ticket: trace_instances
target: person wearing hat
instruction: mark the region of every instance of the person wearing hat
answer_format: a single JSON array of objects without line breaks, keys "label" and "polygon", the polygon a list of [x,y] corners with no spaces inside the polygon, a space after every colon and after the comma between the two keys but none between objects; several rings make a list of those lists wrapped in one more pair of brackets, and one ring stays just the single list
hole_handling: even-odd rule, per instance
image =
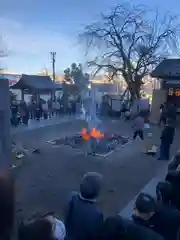
[{"label": "person wearing hat", "polygon": [[94,172],[87,172],[83,177],[80,184],[80,192],[73,196],[67,207],[65,217],[65,221],[64,219],[67,234],[66,239],[81,240],[91,240],[100,239],[100,237],[103,225],[103,215],[98,206],[96,200],[100,193],[102,182],[102,175],[98,173]]}]

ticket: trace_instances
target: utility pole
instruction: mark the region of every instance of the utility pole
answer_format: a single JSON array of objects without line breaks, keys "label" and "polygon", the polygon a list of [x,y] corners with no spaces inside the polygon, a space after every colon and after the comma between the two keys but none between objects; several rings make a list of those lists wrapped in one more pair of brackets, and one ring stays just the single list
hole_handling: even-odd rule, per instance
[{"label": "utility pole", "polygon": [[[53,79],[54,84],[55,82],[55,66],[56,56],[56,52],[51,52],[50,54],[51,54],[52,65]],[[53,100],[55,100],[55,89],[53,92]]]}]

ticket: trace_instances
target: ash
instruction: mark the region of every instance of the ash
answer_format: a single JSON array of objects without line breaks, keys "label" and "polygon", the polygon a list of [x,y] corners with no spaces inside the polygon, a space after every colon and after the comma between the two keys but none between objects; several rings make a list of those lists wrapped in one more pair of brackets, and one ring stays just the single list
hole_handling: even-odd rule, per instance
[{"label": "ash", "polygon": [[84,151],[84,152],[88,152],[88,154],[103,156],[112,152],[118,148],[119,147],[124,145],[128,143],[129,139],[120,135],[117,135],[116,134],[109,136],[105,136],[104,138],[98,139],[92,137],[90,140],[86,141],[83,139],[81,135],[77,135],[63,138],[55,140],[54,141],[50,143],[57,146],[60,145],[64,145],[69,146],[72,148]]}]

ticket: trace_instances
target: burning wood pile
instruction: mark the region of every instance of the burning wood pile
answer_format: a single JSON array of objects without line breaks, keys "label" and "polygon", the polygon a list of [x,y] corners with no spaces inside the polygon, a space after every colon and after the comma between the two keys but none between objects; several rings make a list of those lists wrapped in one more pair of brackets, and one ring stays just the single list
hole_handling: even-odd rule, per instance
[{"label": "burning wood pile", "polygon": [[129,140],[126,138],[120,135],[114,134],[103,133],[99,130],[95,128],[90,129],[92,130],[85,129],[87,128],[82,128],[81,133],[74,136],[62,138],[47,142],[55,146],[63,146],[61,145],[69,146],[75,149],[80,150],[86,154],[96,156],[105,157],[110,155],[117,147],[121,147],[125,145]]},{"label": "burning wood pile", "polygon": [[80,134],[81,134],[82,138],[86,141],[87,141],[92,138],[99,139],[103,138],[104,136],[105,135],[95,128],[93,128],[89,131],[85,128],[83,128]]}]

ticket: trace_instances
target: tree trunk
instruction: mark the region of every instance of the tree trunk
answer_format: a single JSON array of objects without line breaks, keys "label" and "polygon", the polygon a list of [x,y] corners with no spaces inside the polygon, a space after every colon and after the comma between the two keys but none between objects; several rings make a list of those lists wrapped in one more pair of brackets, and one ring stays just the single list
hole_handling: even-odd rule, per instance
[{"label": "tree trunk", "polygon": [[140,91],[142,83],[142,77],[140,75],[136,75],[130,79],[129,78],[128,76],[124,75],[123,75],[126,82],[128,86],[127,88],[130,93],[131,97],[130,98],[131,105],[138,99],[140,99]]}]

